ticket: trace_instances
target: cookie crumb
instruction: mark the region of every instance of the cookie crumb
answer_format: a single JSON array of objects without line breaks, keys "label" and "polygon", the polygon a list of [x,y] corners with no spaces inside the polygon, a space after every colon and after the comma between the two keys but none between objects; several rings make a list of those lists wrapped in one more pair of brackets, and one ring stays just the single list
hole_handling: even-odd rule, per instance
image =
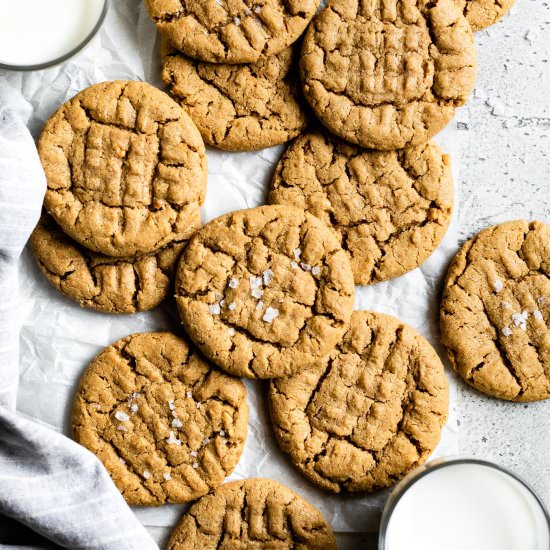
[{"label": "cookie crumb", "polygon": [[508,336],[512,335],[512,330],[507,326],[502,329],[503,336],[510,337]]},{"label": "cookie crumb", "polygon": [[546,301],[546,296],[540,296],[537,300],[538,303],[541,304]]},{"label": "cookie crumb", "polygon": [[506,310],[510,309],[511,307],[510,303],[506,301],[502,301],[501,303],[501,307]]},{"label": "cookie crumb", "polygon": [[125,422],[129,420],[130,420],[130,416],[122,411],[117,411],[114,416],[115,416],[115,418],[121,422]]},{"label": "cookie crumb", "polygon": [[234,289],[238,288],[239,284],[239,280],[235,278],[231,278],[228,285],[229,285],[230,288]]},{"label": "cookie crumb", "polygon": [[128,431],[127,427],[126,427],[123,425],[119,425],[117,428],[119,431],[126,432]]},{"label": "cookie crumb", "polygon": [[266,310],[262,319],[267,323],[271,323],[273,320],[277,318],[279,314],[279,310],[268,306]]},{"label": "cookie crumb", "polygon": [[493,287],[495,292],[497,293],[501,291],[504,287],[504,286],[501,280],[500,279],[496,279],[493,283]]}]

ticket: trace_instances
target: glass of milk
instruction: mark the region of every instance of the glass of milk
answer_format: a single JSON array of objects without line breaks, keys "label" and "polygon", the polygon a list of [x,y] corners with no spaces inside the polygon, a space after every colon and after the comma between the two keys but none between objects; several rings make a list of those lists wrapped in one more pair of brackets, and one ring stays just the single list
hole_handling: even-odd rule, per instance
[{"label": "glass of milk", "polygon": [[62,62],[78,52],[93,38],[101,26],[107,12],[108,0],[0,0],[0,68],[16,70],[39,70]]},{"label": "glass of milk", "polygon": [[480,460],[463,458],[452,458],[434,461],[413,472],[398,484],[388,499],[382,517],[380,529],[379,550],[550,550],[550,518],[542,502],[528,485],[512,473],[492,463]]}]

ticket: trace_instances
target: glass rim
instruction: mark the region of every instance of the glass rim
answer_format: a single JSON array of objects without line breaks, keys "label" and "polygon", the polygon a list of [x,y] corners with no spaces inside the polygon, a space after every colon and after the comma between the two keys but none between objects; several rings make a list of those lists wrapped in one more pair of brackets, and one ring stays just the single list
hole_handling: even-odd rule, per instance
[{"label": "glass rim", "polygon": [[406,476],[395,486],[388,499],[382,513],[379,530],[379,535],[378,550],[387,550],[386,546],[387,540],[387,531],[394,511],[404,494],[417,482],[434,471],[447,467],[460,464],[472,464],[491,468],[507,475],[524,487],[533,498],[538,505],[543,515],[550,534],[550,515],[544,503],[532,486],[518,475],[507,468],[488,460],[470,457],[454,456],[455,457],[441,458],[425,464],[410,473]]},{"label": "glass rim", "polygon": [[109,0],[103,0],[103,7],[95,26],[81,42],[71,50],[61,56],[51,60],[36,64],[28,65],[17,65],[4,63],[0,60],[0,69],[4,70],[24,72],[37,71],[53,67],[66,61],[84,49],[98,33],[104,23],[109,7]]}]

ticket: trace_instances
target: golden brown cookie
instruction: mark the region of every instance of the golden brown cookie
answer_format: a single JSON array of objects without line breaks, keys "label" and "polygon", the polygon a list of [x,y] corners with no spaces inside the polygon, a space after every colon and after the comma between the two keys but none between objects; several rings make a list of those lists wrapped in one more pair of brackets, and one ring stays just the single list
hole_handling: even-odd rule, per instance
[{"label": "golden brown cookie", "polygon": [[206,143],[222,149],[238,151],[257,150],[286,142],[298,135],[307,124],[307,116],[303,107],[304,101],[301,93],[296,58],[298,49],[290,47],[276,55],[262,58],[253,65],[236,65],[203,63],[184,56],[165,44],[163,48],[163,80],[169,87],[172,94],[188,112],[200,131]]},{"label": "golden brown cookie", "polygon": [[454,0],[463,11],[465,16],[470,23],[474,31],[481,30],[499,21],[505,14],[509,12],[516,0]]},{"label": "golden brown cookie", "polygon": [[92,361],[82,377],[74,405],[72,421],[74,439],[99,457],[124,497],[129,504],[154,506],[166,503],[182,503],[196,499],[222,483],[235,467],[243,450],[247,430],[248,412],[245,387],[242,382],[213,368],[183,340],[170,333],[146,333],[132,335],[109,346]]},{"label": "golden brown cookie", "polygon": [[281,448],[304,475],[319,487],[336,493],[371,491],[389,486],[426,460],[439,441],[441,429],[447,420],[448,406],[448,384],[441,360],[428,342],[412,328],[393,317],[373,312],[354,311],[351,325],[343,340],[324,363],[290,378],[271,381],[269,399],[273,427]]},{"label": "golden brown cookie", "polygon": [[274,55],[279,53],[299,38],[316,12],[321,0],[145,0],[150,14],[160,32],[177,48],[188,56],[208,62],[217,63],[255,63],[260,57]]},{"label": "golden brown cookie", "polygon": [[[175,266],[186,241],[174,241],[156,253],[132,259],[114,258],[91,252],[66,236],[49,216],[44,215],[30,238],[31,248],[41,271],[55,288],[84,307],[110,313],[132,313],[149,310],[160,304],[168,295],[172,287],[172,278]],[[194,229],[201,227],[198,219]]]},{"label": "golden brown cookie", "polygon": [[451,120],[457,107],[465,103],[473,87],[476,73],[476,53],[472,30],[454,0],[414,0],[406,2],[387,0],[360,2],[353,0],[330,0],[327,7],[314,19],[305,37],[301,61],[301,69],[305,95],[322,123],[336,134],[350,142],[369,148],[391,150],[419,144],[427,141]]},{"label": "golden brown cookie", "polygon": [[550,331],[548,327],[550,320],[550,226],[540,222],[514,221],[491,227],[482,231],[463,246],[448,271],[441,307],[441,341],[446,348],[453,367],[468,383],[488,395],[514,401],[533,401],[550,398]]},{"label": "golden brown cookie", "polygon": [[270,378],[290,375],[315,363],[328,354],[343,335],[349,323],[354,301],[353,277],[349,260],[331,231],[317,218],[295,207],[264,206],[257,208],[233,212],[208,223],[192,237],[181,258],[176,277],[176,300],[185,329],[207,357],[230,373],[251,378]]},{"label": "golden brown cookie", "polygon": [[431,142],[397,151],[383,152],[361,149],[350,145],[324,132],[317,131],[300,136],[290,145],[276,168],[269,200],[272,204],[291,205],[304,209],[318,217],[335,230],[343,248],[349,253],[356,284],[367,285],[399,276],[421,265],[437,247],[445,234],[451,219],[453,203],[453,185],[450,160],[436,145]]},{"label": "golden brown cookie", "polygon": [[296,493],[279,482],[267,479],[246,479],[225,484],[195,503],[183,517],[173,531],[166,550],[251,550],[255,549],[300,550],[336,550],[337,546],[332,530],[320,512],[312,505]]},{"label": "golden brown cookie", "polygon": [[45,201],[46,208],[65,233],[90,250],[114,257],[129,257],[147,254],[159,250],[174,240],[182,240],[196,224],[199,209],[204,201],[207,173],[205,150],[200,134],[185,111],[165,93],[143,82],[116,81],[98,84],[84,90],[60,108],[45,125],[38,146],[48,185]]}]

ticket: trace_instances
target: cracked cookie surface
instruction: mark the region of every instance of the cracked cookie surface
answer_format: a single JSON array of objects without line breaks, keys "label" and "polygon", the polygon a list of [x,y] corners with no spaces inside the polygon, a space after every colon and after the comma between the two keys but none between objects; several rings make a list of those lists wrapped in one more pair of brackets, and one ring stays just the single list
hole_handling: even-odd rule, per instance
[{"label": "cracked cookie surface", "polygon": [[[73,241],[58,228],[49,215],[44,215],[32,235],[30,241],[32,251],[40,269],[50,283],[59,291],[82,306],[104,312],[126,314],[149,310],[160,304],[168,295],[172,287],[172,279],[176,264],[186,241],[174,241],[156,253],[132,259],[113,258],[92,252]],[[196,224],[190,228],[189,236],[201,226],[197,211]]]},{"label": "cracked cookie surface", "polygon": [[349,254],[356,284],[367,285],[399,276],[421,265],[436,248],[445,234],[451,219],[453,203],[453,187],[450,160],[435,144],[429,143],[396,151],[383,152],[361,149],[341,141],[325,132],[316,131],[297,138],[285,152],[276,169],[269,200],[274,204],[287,204],[302,208],[321,219],[336,231],[342,246]]},{"label": "cracked cookie surface", "polygon": [[440,313],[441,341],[446,348],[453,367],[470,385],[491,396],[514,401],[531,401],[550,398],[550,331],[548,327],[550,320],[550,226],[541,222],[514,221],[491,227],[482,231],[464,245],[452,263],[447,275]]},{"label": "cracked cookie surface", "polygon": [[305,95],[321,122],[337,135],[353,143],[369,148],[384,150],[398,149],[426,142],[452,119],[456,107],[465,103],[473,87],[476,73],[476,53],[472,30],[459,8],[450,0],[400,2],[396,0],[376,0],[368,3],[355,0],[329,1],[327,7],[315,18],[307,31],[302,50],[301,69]]},{"label": "cracked cookie surface", "polygon": [[143,82],[116,81],[97,84],[84,90],[60,108],[47,122],[39,139],[38,147],[48,184],[44,205],[66,234],[90,250],[114,257],[130,257],[151,253],[188,234],[189,228],[195,224],[199,210],[205,198],[207,171],[204,143],[197,129],[185,111],[165,93]]},{"label": "cracked cookie surface", "polygon": [[257,150],[286,142],[298,135],[306,126],[307,116],[302,106],[305,102],[301,94],[296,58],[299,50],[291,47],[274,56],[264,57],[252,65],[236,65],[204,63],[186,57],[164,44],[162,49],[163,63],[162,77],[173,95],[195,122],[206,143],[222,149],[238,151]]},{"label": "cracked cookie surface", "polygon": [[72,423],[74,439],[99,457],[127,502],[133,505],[157,506],[166,503],[183,503],[196,499],[222,483],[235,467],[243,450],[247,430],[248,412],[245,387],[241,381],[213,368],[183,340],[170,333],[145,333],[132,335],[109,346],[94,359],[82,376],[73,409]]},{"label": "cracked cookie surface", "polygon": [[502,18],[505,14],[509,12],[512,7],[515,3],[515,0],[455,0],[460,9],[462,9],[465,16],[470,23],[474,31],[481,30],[489,26],[494,24]]},{"label": "cracked cookie surface", "polygon": [[320,0],[146,0],[150,16],[155,22],[160,32],[179,50],[189,56],[203,61],[215,63],[255,63],[261,56],[269,56],[277,54],[296,41],[304,31],[319,6]]},{"label": "cracked cookie surface", "polygon": [[287,376],[318,361],[329,353],[345,332],[351,316],[354,300],[353,277],[349,260],[330,229],[320,220],[298,208],[286,206],[265,206],[226,214],[207,224],[193,236],[181,257],[176,277],[176,298],[181,318],[187,332],[208,358],[230,373],[251,378],[269,378]]},{"label": "cracked cookie surface", "polygon": [[183,517],[173,531],[167,546],[167,550],[249,550],[253,549],[304,550],[336,550],[337,546],[332,530],[320,512],[312,505],[299,495],[279,482],[267,479],[246,479],[225,484],[195,503]]},{"label": "cracked cookie surface", "polygon": [[390,486],[411,470],[424,462],[439,442],[441,429],[448,417],[448,384],[441,360],[428,342],[412,328],[393,317],[368,311],[354,311],[350,328],[328,359],[317,366],[290,378],[271,381],[269,393],[270,410],[275,433],[281,448],[304,475],[319,487],[336,493],[371,491]]}]

